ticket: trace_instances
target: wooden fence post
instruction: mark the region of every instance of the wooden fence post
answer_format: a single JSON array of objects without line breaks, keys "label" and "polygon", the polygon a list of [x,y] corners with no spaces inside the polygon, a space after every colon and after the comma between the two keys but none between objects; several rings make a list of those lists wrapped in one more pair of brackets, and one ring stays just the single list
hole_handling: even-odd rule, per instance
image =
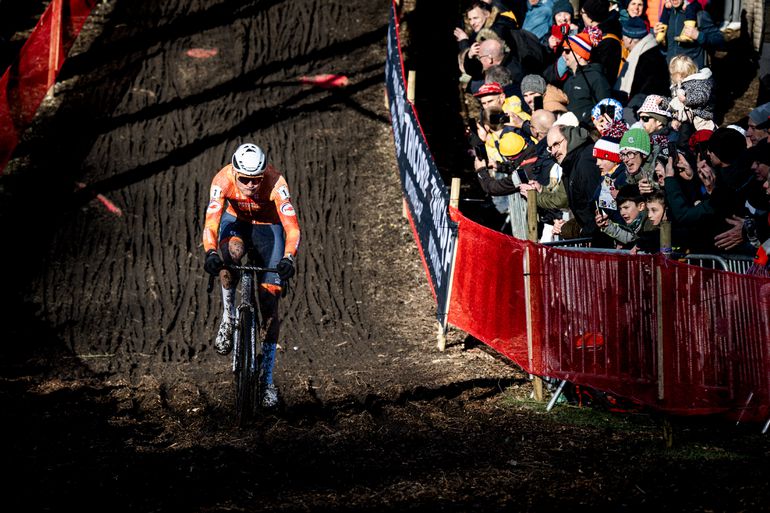
[{"label": "wooden fence post", "polygon": [[407,98],[410,103],[414,103],[415,98],[416,78],[416,73],[413,69],[408,72],[407,87]]},{"label": "wooden fence post", "polygon": [[[449,206],[458,210],[459,205],[461,178],[453,177],[451,182]],[[438,322],[438,337],[437,346],[438,350],[442,352],[445,351],[446,345],[446,323]],[[457,249],[457,245],[455,245],[453,253],[449,276],[448,293],[450,296],[447,300],[446,305],[448,310],[451,295],[452,285],[455,266],[455,260]]]},{"label": "wooden fence post", "polygon": [[48,74],[47,81],[48,90],[45,96],[49,99],[54,97],[54,89],[56,77],[60,62],[61,42],[62,6],[62,0],[52,0],[51,23],[50,41],[49,46]]},{"label": "wooden fence post", "polygon": [[660,225],[660,249],[661,253],[667,256],[671,253],[672,249],[671,226],[671,222],[663,220]]},{"label": "wooden fence post", "polygon": [[[531,288],[532,284],[530,275],[531,269],[530,261],[531,259],[530,248],[527,247],[524,265],[525,279],[525,296],[527,327],[528,353],[528,359],[531,366],[534,357],[533,338],[533,322]],[[528,240],[534,242],[538,241],[537,219],[536,190],[529,190],[527,193],[527,212]],[[544,400],[542,377],[537,376],[533,376],[533,385],[534,399],[539,402]]]}]

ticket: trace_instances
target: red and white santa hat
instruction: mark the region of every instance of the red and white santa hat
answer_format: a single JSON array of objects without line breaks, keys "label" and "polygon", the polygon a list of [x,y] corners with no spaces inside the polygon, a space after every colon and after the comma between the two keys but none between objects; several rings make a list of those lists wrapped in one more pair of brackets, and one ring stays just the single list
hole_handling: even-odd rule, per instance
[{"label": "red and white santa hat", "polygon": [[620,157],[619,138],[609,135],[605,135],[595,142],[592,154],[594,158],[607,160],[618,164],[621,160]]}]

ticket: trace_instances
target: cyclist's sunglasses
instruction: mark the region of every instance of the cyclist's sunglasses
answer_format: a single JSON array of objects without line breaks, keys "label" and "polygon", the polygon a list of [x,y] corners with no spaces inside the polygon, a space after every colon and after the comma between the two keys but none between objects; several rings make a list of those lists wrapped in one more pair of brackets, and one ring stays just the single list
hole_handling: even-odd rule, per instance
[{"label": "cyclist's sunglasses", "polygon": [[253,177],[242,175],[237,175],[237,180],[241,183],[245,185],[247,185],[253,183],[259,183],[259,182],[262,178],[262,176],[257,176]]}]

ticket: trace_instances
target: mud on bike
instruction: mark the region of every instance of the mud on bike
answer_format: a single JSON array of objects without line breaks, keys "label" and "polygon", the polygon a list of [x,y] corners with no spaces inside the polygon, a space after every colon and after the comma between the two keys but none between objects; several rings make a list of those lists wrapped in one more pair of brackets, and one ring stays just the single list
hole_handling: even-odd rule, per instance
[{"label": "mud on bike", "polygon": [[[235,324],[233,332],[232,369],[234,380],[236,425],[243,426],[257,411],[262,393],[261,387],[260,372],[263,357],[262,353],[261,314],[258,290],[259,284],[258,275],[270,272],[277,272],[276,268],[268,268],[250,265],[226,265],[225,269],[240,272],[240,299],[236,308]],[[208,292],[212,292],[216,276],[210,275]],[[288,279],[283,285],[282,297],[286,295],[288,288]]]}]

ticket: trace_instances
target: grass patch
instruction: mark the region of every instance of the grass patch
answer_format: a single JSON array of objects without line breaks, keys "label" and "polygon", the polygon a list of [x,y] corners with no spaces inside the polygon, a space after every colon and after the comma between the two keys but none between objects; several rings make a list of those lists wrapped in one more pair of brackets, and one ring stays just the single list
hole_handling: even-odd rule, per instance
[{"label": "grass patch", "polygon": [[680,446],[676,444],[675,438],[674,445],[671,449],[652,451],[656,456],[665,455],[666,459],[677,461],[690,461],[694,462],[715,461],[746,461],[754,458],[748,456],[744,453],[738,453],[719,447],[698,445],[685,443]]},{"label": "grass patch", "polygon": [[558,403],[549,411],[545,410],[552,395],[546,392],[544,401],[535,401],[531,396],[531,388],[515,386],[507,389],[501,394],[499,401],[499,407],[512,409],[520,411],[528,411],[532,413],[542,415],[543,421],[554,424],[563,424],[586,428],[594,428],[603,430],[612,429],[627,431],[650,431],[660,429],[660,421],[647,413],[629,412],[615,412],[593,406],[578,406],[569,404],[565,402]]}]

